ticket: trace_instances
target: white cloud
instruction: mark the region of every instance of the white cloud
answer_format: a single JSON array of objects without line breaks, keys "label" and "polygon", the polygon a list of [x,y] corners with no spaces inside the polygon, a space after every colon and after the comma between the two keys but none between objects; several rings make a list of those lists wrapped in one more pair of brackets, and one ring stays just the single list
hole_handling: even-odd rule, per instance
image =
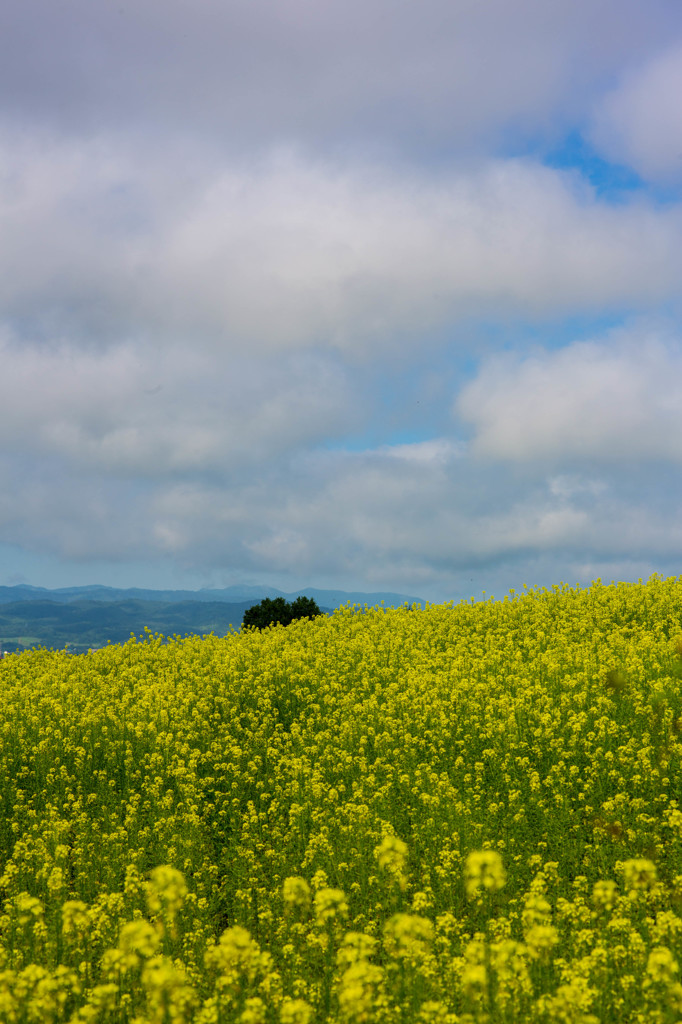
[{"label": "white cloud", "polygon": [[247,165],[196,169],[184,188],[173,167],[144,152],[126,155],[101,141],[89,147],[12,145],[6,136],[2,148],[8,172],[0,187],[0,307],[6,320],[27,335],[62,336],[86,347],[118,341],[191,344],[193,350],[268,351],[306,347],[333,348],[357,356],[423,345],[424,335],[472,315],[546,317],[623,305],[632,308],[676,296],[682,271],[682,214],[676,207],[660,211],[639,200],[616,208],[600,202],[577,178],[525,161],[497,161],[441,175],[311,161],[287,153]]},{"label": "white cloud", "polygon": [[628,164],[645,178],[667,182],[680,182],[682,178],[682,40],[656,56],[635,71],[626,74],[619,85],[599,102],[594,115],[591,134],[594,141],[609,159]]},{"label": "white cloud", "polygon": [[472,448],[478,456],[515,461],[561,461],[581,459],[633,464],[650,460],[682,462],[682,346],[679,339],[662,337],[643,327],[629,332],[615,332],[610,338],[597,342],[577,342],[557,351],[546,351],[526,357],[494,357],[484,364],[475,379],[462,390],[455,405],[458,415],[476,428]]}]

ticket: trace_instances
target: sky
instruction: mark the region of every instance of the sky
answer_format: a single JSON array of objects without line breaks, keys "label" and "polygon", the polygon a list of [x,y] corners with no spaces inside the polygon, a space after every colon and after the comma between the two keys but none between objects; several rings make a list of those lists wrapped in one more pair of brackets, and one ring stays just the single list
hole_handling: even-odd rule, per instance
[{"label": "sky", "polygon": [[0,583],[53,587],[92,584],[186,589],[262,583],[290,592],[306,586],[403,593],[435,602],[502,595],[515,588],[682,575],[682,4],[675,0],[256,0],[26,0],[0,8]]}]

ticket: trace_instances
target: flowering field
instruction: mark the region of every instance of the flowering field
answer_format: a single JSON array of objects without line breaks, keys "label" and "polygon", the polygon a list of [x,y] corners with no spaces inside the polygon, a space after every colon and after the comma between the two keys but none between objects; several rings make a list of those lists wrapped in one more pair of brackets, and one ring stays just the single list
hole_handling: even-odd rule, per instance
[{"label": "flowering field", "polygon": [[682,1021],[682,683],[682,580],[653,578],[646,584],[534,591],[497,601],[408,609],[353,609],[264,631],[165,642],[159,635],[75,657],[48,650],[13,656],[0,661],[0,1021],[53,1022],[304,1024],[316,1022],[623,1022]]}]

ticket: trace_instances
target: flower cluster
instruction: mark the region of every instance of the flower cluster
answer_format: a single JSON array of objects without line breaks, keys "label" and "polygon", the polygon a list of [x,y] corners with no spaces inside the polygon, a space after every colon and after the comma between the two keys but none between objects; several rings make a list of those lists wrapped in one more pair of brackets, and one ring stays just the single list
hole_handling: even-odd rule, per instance
[{"label": "flower cluster", "polygon": [[152,636],[81,656],[43,650],[1,659],[0,673],[0,1020],[13,1024],[496,1024],[663,1024],[682,1019],[682,638],[682,580],[653,577],[646,583],[528,591],[501,601],[396,609],[350,607],[280,629],[181,639]]}]

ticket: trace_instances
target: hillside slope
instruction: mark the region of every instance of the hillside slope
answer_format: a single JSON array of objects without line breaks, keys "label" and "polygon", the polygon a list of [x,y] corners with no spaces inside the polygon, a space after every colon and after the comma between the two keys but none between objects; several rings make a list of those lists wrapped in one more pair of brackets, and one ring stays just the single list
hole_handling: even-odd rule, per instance
[{"label": "hillside slope", "polygon": [[682,1013],[682,691],[682,580],[653,578],[648,584],[532,592],[509,600],[414,610],[349,610],[264,631],[172,641],[151,638],[76,657],[46,650],[5,658],[0,665],[0,873],[4,904],[0,948],[2,1009],[10,1020],[151,1022],[181,1024],[484,1024],[644,1024],[673,1021]]}]

